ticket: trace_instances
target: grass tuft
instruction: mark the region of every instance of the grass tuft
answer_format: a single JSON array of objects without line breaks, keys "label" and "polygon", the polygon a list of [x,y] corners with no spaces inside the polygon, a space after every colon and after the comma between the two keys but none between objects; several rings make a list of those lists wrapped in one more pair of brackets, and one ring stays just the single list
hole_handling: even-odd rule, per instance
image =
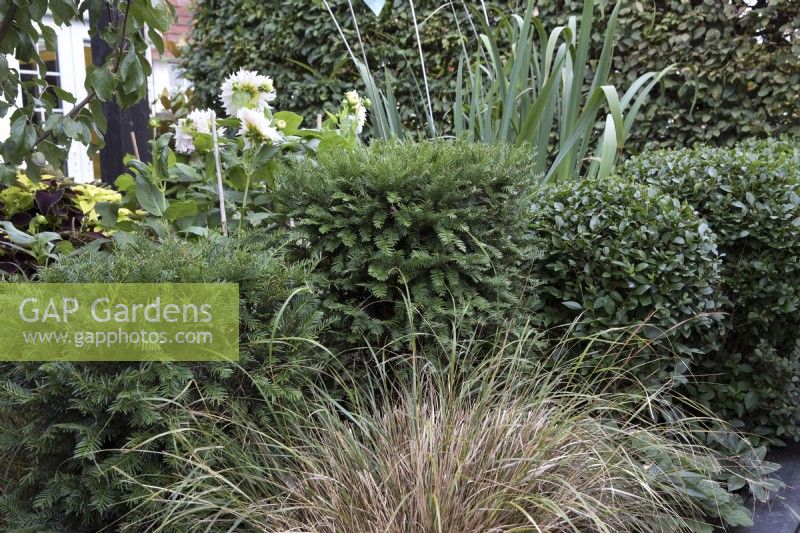
[{"label": "grass tuft", "polygon": [[[537,344],[531,337],[516,341],[461,345],[451,340],[436,354],[399,357],[378,366],[369,378],[354,382],[343,376],[332,376],[338,386],[317,391],[307,398],[307,409],[292,412],[281,427],[260,427],[242,417],[192,409],[192,422],[165,434],[186,451],[173,459],[184,466],[180,479],[132,480],[149,493],[130,520],[129,528],[162,531],[231,530],[239,528],[267,531],[445,532],[522,530],[527,531],[669,532],[698,530],[710,518],[745,524],[750,518],[740,499],[717,480],[741,478],[744,483],[768,488],[770,465],[721,456],[703,443],[725,424],[711,418],[681,416],[676,398],[628,385],[623,393],[607,381],[636,381],[617,372],[587,374],[579,361],[545,367],[533,357]],[[610,352],[620,348],[609,343]]]}]

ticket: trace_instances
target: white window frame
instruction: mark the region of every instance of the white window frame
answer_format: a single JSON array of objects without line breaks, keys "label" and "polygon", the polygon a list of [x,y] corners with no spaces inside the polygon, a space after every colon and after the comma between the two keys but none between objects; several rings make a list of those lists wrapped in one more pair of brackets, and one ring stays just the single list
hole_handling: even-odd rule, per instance
[{"label": "white window frame", "polygon": [[[56,51],[56,68],[60,69],[53,72],[49,71],[49,70],[44,73],[45,77],[58,77],[58,86],[59,88],[63,87],[60,70],[61,66],[58,51]],[[25,75],[31,75],[38,79],[42,74],[38,65],[34,64],[35,70],[25,69],[18,65],[18,72],[20,76]],[[45,109],[40,106],[34,106],[34,112],[39,114],[39,119],[43,125],[45,118],[44,113]],[[59,107],[55,107],[52,111],[58,113],[63,113],[63,100],[58,98],[61,104]],[[22,106],[22,91],[20,91],[17,98],[17,105]],[[40,45],[45,44],[41,40],[39,44]]]},{"label": "white window frame", "polygon": [[[50,15],[44,17],[40,24],[51,27],[56,32],[57,42],[57,58],[60,87],[75,96],[78,102],[87,95],[84,85],[86,70],[83,45],[89,38],[88,25],[80,21],[75,21],[69,26],[57,26]],[[95,180],[93,163],[86,152],[86,146],[76,142],[72,142],[68,151],[67,164],[67,175],[78,182],[90,182]],[[13,110],[9,110],[5,117],[0,120],[0,139],[6,139],[10,134],[10,116]],[[19,70],[19,62],[12,55],[5,55],[10,68]],[[60,111],[66,114],[72,109],[73,104],[62,100],[62,107]],[[16,102],[21,105],[21,91]]]},{"label": "white window frame", "polygon": [[[46,15],[40,23],[50,27],[57,33],[57,57],[61,88],[75,96],[76,101],[81,101],[87,94],[84,84],[86,76],[86,68],[84,52],[84,45],[90,43],[89,24],[85,21],[74,21],[70,26],[57,26],[50,15]],[[148,90],[148,103],[152,103],[165,87],[171,89],[186,85],[182,80],[175,86],[172,79],[178,67],[172,61],[162,59],[154,62],[150,48],[148,48],[146,57],[152,66],[153,71],[147,84]],[[67,175],[78,182],[90,182],[101,179],[99,175],[95,177],[93,160],[86,154],[87,147],[73,140],[70,146],[67,158]],[[5,117],[0,118],[0,143],[10,135],[10,116],[13,110],[9,110]],[[10,69],[19,69],[19,62],[12,56],[6,55]],[[72,109],[73,104],[62,101],[62,112],[66,114]],[[21,105],[21,94],[18,98],[18,105]],[[157,109],[157,103],[152,108]]]}]

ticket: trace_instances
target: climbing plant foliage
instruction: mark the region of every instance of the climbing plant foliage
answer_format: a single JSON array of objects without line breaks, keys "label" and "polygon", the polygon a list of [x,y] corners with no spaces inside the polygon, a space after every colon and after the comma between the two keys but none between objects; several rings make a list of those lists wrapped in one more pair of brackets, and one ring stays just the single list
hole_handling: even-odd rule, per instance
[{"label": "climbing plant foliage", "polygon": [[[641,110],[627,147],[636,150],[646,145],[681,146],[697,141],[730,145],[740,135],[759,136],[800,132],[800,107],[795,103],[800,87],[800,13],[794,0],[731,0],[668,0],[662,1],[622,0],[610,84],[626,86],[644,72],[659,71],[674,62],[678,70],[663,79]],[[251,0],[197,0],[192,37],[184,56],[188,76],[197,84],[199,97],[210,103],[224,74],[241,66],[266,69],[287,88],[278,97],[280,106],[289,106],[312,119],[321,100],[331,104],[334,97],[359,79],[324,5],[296,0],[282,2]],[[490,25],[506,12],[522,13],[525,3],[518,0],[462,1],[442,6],[439,1],[421,0],[415,2],[434,115],[446,133],[452,126],[452,104],[462,37],[471,51],[478,38],[466,15],[488,17]],[[417,128],[426,114],[417,46],[409,2],[388,1],[378,17],[362,2],[352,2],[371,70],[377,74],[391,72],[402,119]],[[545,0],[535,3],[539,18],[547,28],[563,24],[569,15],[581,14],[581,0]],[[345,34],[359,56],[358,39],[347,2],[329,2]],[[593,58],[599,57],[605,24],[597,23],[592,40]],[[613,1],[599,2],[605,17],[610,16]]]}]

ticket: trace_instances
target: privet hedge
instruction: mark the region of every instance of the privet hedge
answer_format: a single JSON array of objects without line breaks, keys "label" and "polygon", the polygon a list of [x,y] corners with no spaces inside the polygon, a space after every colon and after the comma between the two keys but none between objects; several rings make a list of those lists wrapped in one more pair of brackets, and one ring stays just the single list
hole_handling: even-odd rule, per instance
[{"label": "privet hedge", "polygon": [[[674,61],[678,71],[664,80],[650,101],[642,109],[628,145],[634,149],[647,144],[680,147],[698,141],[729,145],[743,134],[758,136],[800,132],[800,107],[795,104],[800,89],[800,13],[794,0],[723,1],[713,0],[647,2],[636,0],[622,0],[614,59],[612,84],[624,86],[646,71],[658,71]],[[213,102],[222,78],[232,70],[246,65],[269,73],[277,79],[278,107],[297,109],[311,121],[322,103],[331,103],[348,88],[360,84],[326,9],[317,3],[294,0],[283,2],[251,0],[199,0],[196,4],[192,38],[183,62],[203,101]],[[403,118],[412,126],[423,113],[419,64],[408,2],[389,1],[379,20],[359,1],[353,3],[372,69],[379,75],[386,67],[397,80],[395,86]],[[437,1],[415,1],[423,45],[436,116],[450,125],[456,67],[461,48],[454,12]],[[551,27],[580,12],[581,0],[544,0],[535,5],[546,27]],[[491,0],[480,3],[466,2],[475,8],[485,4],[491,19],[501,13],[522,10],[523,0]],[[357,43],[347,5],[333,3],[336,15],[352,43]],[[474,41],[474,33],[463,18],[463,3],[454,3],[460,27],[469,40]],[[294,60],[309,65],[321,75],[321,80]],[[597,51],[602,44],[602,34],[592,38]],[[467,48],[476,49],[473,41]]]},{"label": "privet hedge", "polygon": [[705,357],[696,370],[698,381],[692,391],[724,419],[735,421],[749,430],[765,436],[800,438],[800,268],[800,150],[795,143],[773,141],[751,141],[726,149],[698,146],[692,149],[653,152],[628,161],[624,167],[623,173],[692,204],[716,234],[722,259],[722,282],[720,296],[726,314],[726,329],[719,351]]},{"label": "privet hedge", "polygon": [[[530,225],[543,255],[532,264],[531,275],[542,282],[539,289],[543,303],[536,316],[547,328],[574,323],[572,335],[578,337],[600,333],[610,329],[647,324],[637,335],[652,342],[653,346],[641,349],[635,360],[625,363],[630,368],[635,367],[639,377],[663,383],[665,379],[682,376],[694,356],[713,348],[718,328],[714,314],[719,305],[714,290],[718,280],[719,260],[713,233],[688,205],[664,194],[653,186],[636,184],[629,180],[612,177],[553,186],[543,190],[533,204]],[[565,331],[557,328],[554,332],[556,343]]]},{"label": "privet hedge", "polygon": [[[531,149],[442,141],[417,143],[376,143],[355,151],[320,154],[316,163],[304,160],[286,167],[278,176],[277,209],[288,224],[294,224],[293,254],[298,258],[317,260],[315,285],[323,290],[322,301],[332,328],[357,346],[398,339],[413,331],[429,332],[433,326],[446,334],[456,322],[469,333],[479,326],[501,323],[530,303],[522,296],[528,281],[524,271],[534,256],[525,227],[536,177],[530,170]],[[415,310],[409,313],[406,303],[409,299]]]},{"label": "privet hedge", "polygon": [[[175,470],[161,443],[143,446],[147,452],[119,453],[120,448],[131,447],[171,427],[178,427],[190,414],[177,406],[202,399],[203,408],[223,412],[230,409],[244,409],[251,419],[274,425],[280,407],[300,399],[305,377],[314,373],[322,362],[301,343],[257,344],[270,338],[277,311],[295,288],[305,286],[307,265],[288,266],[264,243],[251,239],[191,242],[171,237],[161,244],[144,238],[107,252],[77,253],[42,271],[43,282],[239,282],[241,302],[241,365],[250,372],[248,377],[228,363],[78,363],[64,362],[0,364],[0,453],[4,458],[0,495],[0,514],[9,530],[95,531],[126,517],[132,487],[115,468],[136,473],[138,481],[155,483]],[[320,321],[314,301],[307,294],[294,298],[276,325],[277,336],[313,338]],[[273,404],[248,401],[248,398],[274,398]]]}]

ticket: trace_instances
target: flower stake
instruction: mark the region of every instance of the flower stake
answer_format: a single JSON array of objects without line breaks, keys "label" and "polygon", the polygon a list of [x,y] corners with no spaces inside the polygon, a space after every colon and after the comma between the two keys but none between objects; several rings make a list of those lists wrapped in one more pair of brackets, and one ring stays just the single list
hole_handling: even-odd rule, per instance
[{"label": "flower stake", "polygon": [[218,139],[216,124],[216,116],[213,110],[210,112],[211,116],[211,120],[215,127],[211,127],[215,165],[220,208],[222,232],[225,237],[228,237],[227,222],[227,218],[225,208],[225,203],[223,186]]}]

